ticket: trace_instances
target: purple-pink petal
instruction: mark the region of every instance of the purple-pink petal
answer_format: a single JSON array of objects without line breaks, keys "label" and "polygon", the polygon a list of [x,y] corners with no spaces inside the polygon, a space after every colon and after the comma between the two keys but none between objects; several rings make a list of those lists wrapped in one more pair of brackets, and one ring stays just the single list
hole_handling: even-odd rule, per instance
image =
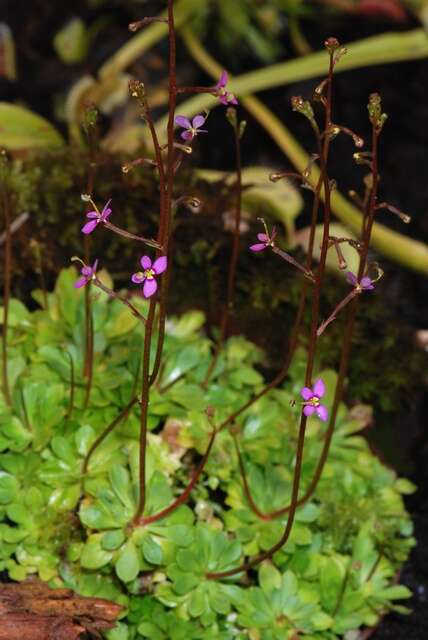
[{"label": "purple-pink petal", "polygon": [[364,289],[374,289],[374,287],[372,283],[372,280],[368,277],[363,277],[361,280],[361,287]]},{"label": "purple-pink petal", "polygon": [[82,227],[81,231],[85,234],[90,234],[96,227],[98,225],[99,219],[95,219],[97,220],[92,220],[88,222]]},{"label": "purple-pink petal", "polygon": [[313,387],[313,394],[319,398],[323,397],[325,393],[325,385],[322,379],[317,379]]},{"label": "purple-pink petal", "polygon": [[223,88],[227,85],[228,81],[228,75],[227,71],[223,70],[220,77],[219,81],[217,85],[217,88]]},{"label": "purple-pink petal", "polygon": [[91,211],[86,214],[86,216],[87,218],[92,219],[96,218],[97,220],[99,217],[99,213],[95,211]]},{"label": "purple-pink petal", "polygon": [[258,233],[257,236],[258,240],[260,240],[262,242],[267,242],[269,240],[268,236],[264,233]]},{"label": "purple-pink petal", "polygon": [[143,289],[143,293],[144,297],[148,298],[155,294],[155,293],[157,289],[157,283],[155,279],[146,279],[144,283]]},{"label": "purple-pink petal", "polygon": [[328,419],[328,410],[324,405],[320,405],[316,408],[316,412],[318,416],[322,421],[326,422]]},{"label": "purple-pink petal", "polygon": [[140,263],[144,270],[151,268],[152,266],[152,261],[150,257],[146,255],[145,255],[141,257],[140,262]]},{"label": "purple-pink petal", "polygon": [[311,399],[314,395],[313,391],[309,388],[307,387],[305,387],[301,389],[300,393],[303,399],[307,401],[307,400]]},{"label": "purple-pink petal", "polygon": [[131,278],[132,282],[136,284],[140,284],[144,281],[145,277],[144,276],[141,272],[137,272],[137,273],[132,274]]},{"label": "purple-pink petal", "polygon": [[264,243],[257,243],[250,246],[249,249],[254,252],[258,252],[262,251],[266,249],[266,244]]},{"label": "purple-pink petal", "polygon": [[92,268],[92,274],[95,274],[97,269],[99,260],[97,259],[96,259],[93,264],[91,270]]},{"label": "purple-pink petal", "polygon": [[193,128],[198,129],[203,125],[205,121],[205,117],[201,115],[198,115],[194,117],[192,123]]},{"label": "purple-pink petal", "polygon": [[303,411],[304,415],[308,417],[312,415],[314,413],[315,409],[315,407],[311,405],[306,405],[305,407],[304,405]]},{"label": "purple-pink petal", "polygon": [[157,258],[153,264],[153,268],[154,272],[158,275],[162,273],[166,270],[167,266],[167,258],[166,256],[162,256],[158,258]]},{"label": "purple-pink petal", "polygon": [[103,209],[100,219],[100,220],[104,222],[105,221],[108,219],[112,212],[112,209],[110,208],[106,208],[108,209]]},{"label": "purple-pink petal", "polygon": [[86,285],[88,281],[88,278],[86,277],[81,277],[83,278],[79,278],[74,284],[75,289],[76,288],[80,288]]},{"label": "purple-pink petal", "polygon": [[226,95],[221,95],[220,97],[219,95],[219,100],[222,105],[227,106],[228,106],[228,99]]},{"label": "purple-pink petal", "polygon": [[230,94],[230,96],[231,96],[229,100],[231,104],[236,105],[238,105],[238,101],[234,95],[235,94]]},{"label": "purple-pink petal", "polygon": [[82,267],[81,272],[82,275],[87,277],[92,275],[93,271],[91,267],[86,265]]},{"label": "purple-pink petal", "polygon": [[178,115],[178,116],[175,117],[175,123],[179,126],[183,128],[191,128],[191,124],[190,120],[186,117]]},{"label": "purple-pink petal", "polygon": [[351,271],[347,272],[346,277],[347,280],[351,285],[356,286],[358,283],[357,278]]}]

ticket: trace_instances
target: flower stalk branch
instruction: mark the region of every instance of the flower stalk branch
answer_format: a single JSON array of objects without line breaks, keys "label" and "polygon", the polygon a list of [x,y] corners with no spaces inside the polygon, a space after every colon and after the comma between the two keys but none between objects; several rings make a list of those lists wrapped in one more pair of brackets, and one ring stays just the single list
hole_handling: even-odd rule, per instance
[{"label": "flower stalk branch", "polygon": [[12,244],[11,221],[11,197],[10,188],[8,183],[9,171],[9,161],[6,152],[3,148],[0,152],[0,194],[4,220],[5,238],[3,269],[4,273],[3,300],[2,341],[2,387],[5,403],[11,407],[11,394],[9,382],[8,361],[8,339],[9,317],[9,307],[11,288],[12,266]]}]

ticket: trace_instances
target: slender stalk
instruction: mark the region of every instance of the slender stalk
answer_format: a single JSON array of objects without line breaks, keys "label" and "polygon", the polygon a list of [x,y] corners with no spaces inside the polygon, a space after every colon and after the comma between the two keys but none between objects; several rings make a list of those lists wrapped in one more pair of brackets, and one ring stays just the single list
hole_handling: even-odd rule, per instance
[{"label": "slender stalk", "polygon": [[335,320],[338,314],[354,297],[361,292],[355,288],[354,288],[338,303],[334,310],[326,320],[322,322],[317,331],[317,336],[320,337],[325,330],[329,324]]},{"label": "slender stalk", "polygon": [[[174,123],[177,95],[176,54],[176,40],[174,14],[174,0],[168,0],[168,27],[169,49],[169,96],[167,130],[167,163],[164,208],[162,215],[162,225],[160,229],[166,254],[170,253],[170,242],[172,223],[172,209],[175,168],[174,129]],[[158,329],[157,346],[153,368],[150,380],[151,386],[155,382],[160,369],[165,333],[166,311],[166,302],[170,279],[171,264],[169,260],[169,265],[161,286],[160,307]]]},{"label": "slender stalk", "polygon": [[123,237],[127,239],[134,240],[145,244],[154,248],[163,250],[163,248],[157,241],[133,234],[125,230],[118,227],[110,222],[107,221],[103,223],[106,228]]},{"label": "slender stalk", "polygon": [[233,313],[235,304],[235,289],[236,275],[239,252],[240,229],[242,205],[242,165],[240,136],[240,128],[239,123],[235,120],[234,127],[236,170],[236,186],[235,223],[232,244],[232,251],[229,265],[228,274],[226,304],[223,311],[220,328],[220,333],[215,352],[207,371],[202,386],[206,388],[216,365],[228,331],[231,313]]},{"label": "slender stalk", "polygon": [[244,461],[239,446],[238,440],[236,436],[232,432],[232,436],[238,461],[241,476],[243,483],[243,487],[245,496],[253,512],[262,520],[268,521],[272,519],[270,514],[265,514],[258,509],[257,505],[252,497],[248,482],[247,475],[245,469]]},{"label": "slender stalk", "polygon": [[[11,287],[12,238],[11,231],[11,198],[9,189],[6,180],[6,175],[4,175],[1,184],[1,195],[4,218],[5,230],[5,242],[3,268],[4,274],[3,297],[3,312],[2,335],[2,388],[5,401],[8,406],[11,406],[11,396],[8,373],[8,342],[9,306]],[[6,174],[7,169],[6,164],[7,160],[5,155],[1,160],[4,164],[2,173]]]},{"label": "slender stalk", "polygon": [[307,417],[302,414],[301,422],[299,430],[298,440],[292,491],[292,498],[290,511],[284,531],[279,541],[268,550],[258,555],[244,563],[240,566],[227,571],[215,573],[210,572],[205,575],[209,579],[220,579],[229,577],[247,571],[261,562],[272,557],[272,555],[282,548],[289,536],[293,525],[295,512],[297,507],[297,501],[303,456],[303,450]]},{"label": "slender stalk", "polygon": [[[224,420],[219,427],[220,432],[234,422],[241,414],[272,389],[280,385],[286,377],[297,345],[302,323],[310,282],[306,278],[303,283],[298,307],[287,348],[285,359],[282,367],[277,376],[259,392],[253,396],[239,408]],[[312,267],[316,225],[320,203],[320,196],[322,185],[322,176],[320,176],[314,192],[314,197],[312,207],[310,233],[309,238],[306,267],[308,272],[311,272]]]},{"label": "slender stalk", "polygon": [[312,272],[308,272],[307,268],[304,267],[298,262],[290,255],[279,248],[275,246],[271,250],[278,255],[284,260],[299,270],[307,277],[312,281],[314,280]]},{"label": "slender stalk", "polygon": [[187,486],[183,491],[170,505],[159,512],[150,516],[142,517],[139,520],[137,524],[143,525],[155,522],[165,517],[174,511],[178,507],[186,502],[197,483],[205,467],[208,460],[216,437],[217,431],[213,428],[208,444],[207,448],[200,462]]},{"label": "slender stalk", "polygon": [[[319,320],[319,311],[321,290],[324,274],[329,241],[330,207],[330,183],[327,171],[327,161],[329,149],[329,136],[324,136],[322,151],[320,155],[320,168],[324,190],[324,216],[323,235],[318,269],[317,269],[312,299],[312,312],[310,338],[308,352],[308,357],[305,376],[305,386],[311,386],[313,371],[317,342],[317,328]],[[248,560],[240,566],[230,570],[222,572],[205,574],[208,579],[219,579],[229,577],[247,571],[264,560],[271,558],[287,541],[291,532],[298,503],[298,497],[302,467],[307,418],[302,411],[299,427],[295,466],[293,478],[290,509],[284,531],[277,543],[266,551]],[[332,82],[334,66],[334,52],[329,48],[329,67],[327,87],[327,93],[325,101],[325,130],[328,131],[331,125],[332,93]]]},{"label": "slender stalk", "polygon": [[139,483],[140,491],[139,499],[136,513],[133,520],[134,524],[138,522],[144,512],[146,497],[146,462],[147,440],[147,426],[148,410],[150,386],[149,382],[150,374],[150,351],[156,303],[153,297],[150,302],[147,320],[145,327],[144,347],[143,351],[142,368],[141,408],[140,417],[139,470],[140,479]]},{"label": "slender stalk", "polygon": [[83,461],[81,475],[83,476],[87,474],[89,463],[93,454],[97,448],[113,430],[114,428],[126,418],[133,407],[138,401],[138,397],[133,397],[130,401],[118,415],[110,424],[96,439],[91,446],[86,455]]},{"label": "slender stalk", "polygon": [[[353,296],[348,311],[339,366],[338,377],[328,426],[324,438],[323,448],[313,477],[303,496],[298,501],[298,506],[305,504],[313,495],[320,479],[328,456],[336,422],[338,410],[343,394],[346,375],[348,370],[352,343],[353,328],[355,321],[359,296]],[[361,279],[366,269],[366,264],[374,218],[376,210],[377,194],[379,181],[378,168],[378,142],[379,132],[374,124],[372,132],[372,146],[373,161],[372,170],[372,188],[367,199],[367,208],[362,227],[362,240],[359,266],[357,279]],[[268,514],[263,514],[264,519],[280,517],[290,511],[291,503],[287,507]]]},{"label": "slender stalk", "polygon": [[123,304],[129,308],[133,315],[139,319],[143,324],[146,324],[146,319],[139,311],[130,301],[129,299],[117,293],[113,290],[108,287],[103,283],[95,275],[91,281],[93,285],[100,289],[104,292],[110,297],[119,300]]},{"label": "slender stalk", "polygon": [[[168,8],[167,12],[168,22],[169,52],[169,102],[167,132],[167,166],[165,175],[158,139],[147,104],[145,113],[155,150],[160,182],[160,214],[158,238],[158,245],[167,256],[168,254],[171,225],[172,199],[175,169],[174,162],[174,119],[177,91],[176,68],[176,46],[174,21],[173,0],[168,0]],[[150,355],[156,304],[154,298],[150,300],[149,310],[145,328],[142,367],[142,385],[140,427],[140,446],[139,457],[140,479],[140,494],[136,512],[133,519],[133,524],[137,524],[143,515],[146,501],[146,463],[148,407],[150,388],[154,382],[160,366],[160,361],[163,348],[166,304],[170,265],[162,280],[160,293],[161,297],[158,330],[158,337],[154,367],[155,376],[150,374]]]}]

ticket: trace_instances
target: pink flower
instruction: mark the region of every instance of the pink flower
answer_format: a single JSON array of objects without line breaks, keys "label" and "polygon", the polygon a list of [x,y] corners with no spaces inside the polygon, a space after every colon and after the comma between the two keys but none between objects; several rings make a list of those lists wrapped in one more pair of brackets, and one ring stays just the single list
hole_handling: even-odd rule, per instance
[{"label": "pink flower", "polygon": [[219,82],[215,86],[213,92],[215,96],[219,98],[220,103],[226,106],[230,104],[237,105],[238,101],[233,93],[226,90],[226,86],[228,83],[228,76],[227,71],[223,70],[220,77]]},{"label": "pink flower", "polygon": [[184,116],[175,116],[175,123],[182,128],[186,130],[181,133],[182,138],[187,141],[191,141],[196,136],[200,133],[207,133],[207,130],[201,129],[206,120],[205,116],[198,115],[193,118],[192,122]]},{"label": "pink flower", "polygon": [[112,211],[109,206],[111,201],[110,198],[104,206],[100,214],[99,210],[95,210],[88,212],[86,217],[90,220],[83,226],[81,230],[84,234],[91,234],[98,225],[98,224],[106,222]]},{"label": "pink flower", "polygon": [[257,233],[257,237],[260,242],[252,245],[249,247],[251,251],[255,252],[259,252],[264,250],[269,247],[274,247],[274,240],[277,232],[274,226],[271,234],[265,233]]},{"label": "pink flower", "polygon": [[318,379],[313,386],[313,390],[307,387],[303,387],[300,392],[301,395],[304,400],[304,405],[303,412],[305,416],[310,416],[315,412],[320,419],[325,422],[328,420],[328,410],[319,400],[325,395],[325,385],[322,379]]},{"label": "pink flower", "polygon": [[371,290],[375,289],[373,281],[367,276],[361,278],[361,280],[359,283],[357,277],[350,271],[346,273],[346,278],[351,285],[355,287],[358,291],[365,290]]},{"label": "pink flower", "polygon": [[143,288],[143,294],[145,298],[149,298],[156,293],[158,287],[156,277],[164,272],[167,268],[167,256],[162,256],[156,259],[153,264],[149,256],[144,256],[140,259],[140,263],[144,270],[134,273],[131,278],[132,282],[136,284],[140,284],[144,283]]},{"label": "pink flower", "polygon": [[82,277],[77,280],[74,284],[74,288],[80,288],[86,285],[95,277],[98,264],[98,259],[96,259],[92,266],[83,265],[83,266],[80,272]]}]

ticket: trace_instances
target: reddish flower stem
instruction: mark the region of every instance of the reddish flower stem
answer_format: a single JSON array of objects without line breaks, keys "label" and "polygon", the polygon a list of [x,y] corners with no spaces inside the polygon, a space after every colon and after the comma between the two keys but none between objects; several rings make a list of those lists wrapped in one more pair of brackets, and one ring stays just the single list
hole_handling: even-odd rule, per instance
[{"label": "reddish flower stem", "polygon": [[155,522],[165,517],[174,511],[178,507],[186,502],[199,479],[209,458],[215,439],[217,432],[214,428],[211,434],[207,448],[200,462],[187,486],[183,491],[170,505],[159,512],[150,516],[142,517],[139,520],[136,524],[139,525],[143,525]]},{"label": "reddish flower stem", "polygon": [[[324,136],[322,152],[320,156],[320,167],[324,191],[324,217],[323,234],[319,264],[315,279],[315,285],[312,298],[312,315],[309,347],[305,378],[305,386],[311,386],[317,341],[317,329],[319,318],[319,310],[321,289],[325,268],[329,236],[330,212],[330,183],[327,171],[327,161],[329,149],[329,136]],[[208,579],[221,579],[245,572],[261,562],[272,557],[287,541],[291,532],[298,503],[298,496],[300,483],[307,418],[302,411],[300,422],[291,495],[291,501],[288,518],[283,533],[277,543],[261,554],[249,559],[238,567],[222,572],[210,573],[205,574]],[[325,129],[329,129],[331,125],[332,91],[332,82],[334,63],[333,54],[330,50],[330,58],[325,109]],[[318,131],[314,128],[318,140],[320,140]]]},{"label": "reddish flower stem", "polygon": [[250,506],[252,511],[262,520],[268,521],[272,519],[271,514],[265,514],[258,509],[257,505],[252,497],[248,482],[247,475],[245,469],[244,461],[240,450],[238,440],[235,434],[231,433],[233,440],[238,461],[241,476],[243,484],[244,493]]},{"label": "reddish flower stem", "polygon": [[[306,305],[307,295],[309,287],[309,281],[307,278],[303,283],[298,308],[286,350],[286,356],[282,368],[275,378],[256,394],[223,421],[219,427],[220,432],[231,424],[246,410],[262,397],[282,383],[286,377],[297,345],[303,319],[304,310]],[[306,266],[308,272],[311,272],[312,267],[316,225],[319,209],[320,201],[320,197],[323,181],[321,174],[314,192],[311,219],[311,223]]]},{"label": "reddish flower stem", "polygon": [[184,86],[186,87],[181,87],[177,89],[177,93],[180,94],[188,94],[195,93],[193,94],[202,93],[212,93],[216,90],[215,89],[214,87],[192,86]]},{"label": "reddish flower stem", "polygon": [[94,286],[95,286],[104,292],[110,297],[119,300],[123,304],[129,308],[133,315],[139,319],[143,324],[146,324],[147,320],[130,301],[130,300],[124,297],[117,293],[113,290],[108,287],[97,278],[99,277],[94,277],[91,281]]},{"label": "reddish flower stem", "polygon": [[92,456],[96,449],[113,430],[120,422],[125,419],[135,404],[137,403],[138,399],[137,397],[133,397],[130,401],[118,415],[110,424],[97,438],[93,443],[87,453],[83,461],[82,470],[82,476],[86,475],[88,468],[90,460]]},{"label": "reddish flower stem", "polygon": [[317,331],[317,336],[320,337],[330,323],[334,321],[342,309],[345,308],[348,303],[356,297],[354,296],[361,294],[362,290],[361,289],[353,288],[337,305],[333,311],[330,315],[319,327]]},{"label": "reddish flower stem", "polygon": [[148,316],[146,321],[142,365],[141,411],[140,418],[140,445],[139,456],[140,494],[137,509],[133,521],[134,525],[138,522],[144,511],[146,498],[146,461],[147,439],[147,426],[148,410],[150,386],[149,382],[150,374],[149,368],[150,362],[150,351],[155,312],[156,300],[151,298],[149,306]]},{"label": "reddish flower stem", "polygon": [[106,228],[110,230],[119,235],[128,239],[135,240],[139,242],[143,242],[149,246],[162,250],[164,248],[157,241],[133,234],[129,232],[118,227],[109,221],[102,222]]},{"label": "reddish flower stem", "polygon": [[[149,370],[150,364],[150,356],[155,307],[155,300],[151,298],[145,332],[142,369],[142,384],[139,463],[140,469],[140,495],[136,513],[133,519],[135,525],[143,515],[146,501],[146,480],[145,476],[147,439],[147,423],[150,386],[154,383],[160,364],[165,332],[164,328],[166,316],[166,297],[168,288],[170,265],[168,269],[162,281],[161,290],[161,299],[158,329],[158,339],[154,367],[151,375]],[[168,28],[169,50],[169,103],[167,133],[167,165],[165,189],[163,185],[162,162],[158,166],[161,185],[160,218],[158,241],[164,252],[168,255],[171,224],[172,201],[175,169],[174,152],[174,117],[176,105],[177,88],[176,71],[176,46],[173,4],[173,0],[168,0]],[[153,139],[155,145],[156,153],[160,155],[160,148],[155,135]]]},{"label": "reddish flower stem", "polygon": [[309,271],[292,257],[292,256],[282,250],[276,246],[272,246],[272,251],[278,255],[287,262],[299,270],[308,278],[314,283],[314,277],[311,271]]},{"label": "reddish flower stem", "polygon": [[[308,502],[313,495],[320,479],[328,456],[337,417],[338,409],[343,396],[344,384],[348,369],[352,344],[353,329],[356,317],[358,296],[353,296],[348,312],[344,333],[344,337],[339,366],[338,377],[328,427],[325,434],[323,448],[313,477],[305,493],[297,502],[297,506],[301,506]],[[365,272],[367,256],[369,248],[371,232],[376,211],[377,191],[379,181],[378,168],[378,143],[379,133],[374,125],[372,135],[373,172],[372,177],[373,187],[367,199],[366,214],[363,221],[362,236],[362,242],[358,275],[358,279],[362,278]],[[273,519],[282,516],[290,511],[291,504],[281,509],[267,514],[261,513],[257,508],[256,515],[262,514],[262,519]],[[251,506],[254,501],[246,496]]]},{"label": "reddish flower stem", "polygon": [[[11,404],[11,397],[8,373],[8,364],[7,360],[8,348],[8,340],[9,306],[11,288],[12,260],[12,245],[11,222],[11,197],[5,174],[1,184],[1,195],[3,212],[4,216],[5,232],[4,263],[3,312],[2,335],[2,388],[5,401],[9,407]],[[7,170],[6,164],[8,161],[5,157],[0,160],[5,165],[1,172],[6,174]]]}]

